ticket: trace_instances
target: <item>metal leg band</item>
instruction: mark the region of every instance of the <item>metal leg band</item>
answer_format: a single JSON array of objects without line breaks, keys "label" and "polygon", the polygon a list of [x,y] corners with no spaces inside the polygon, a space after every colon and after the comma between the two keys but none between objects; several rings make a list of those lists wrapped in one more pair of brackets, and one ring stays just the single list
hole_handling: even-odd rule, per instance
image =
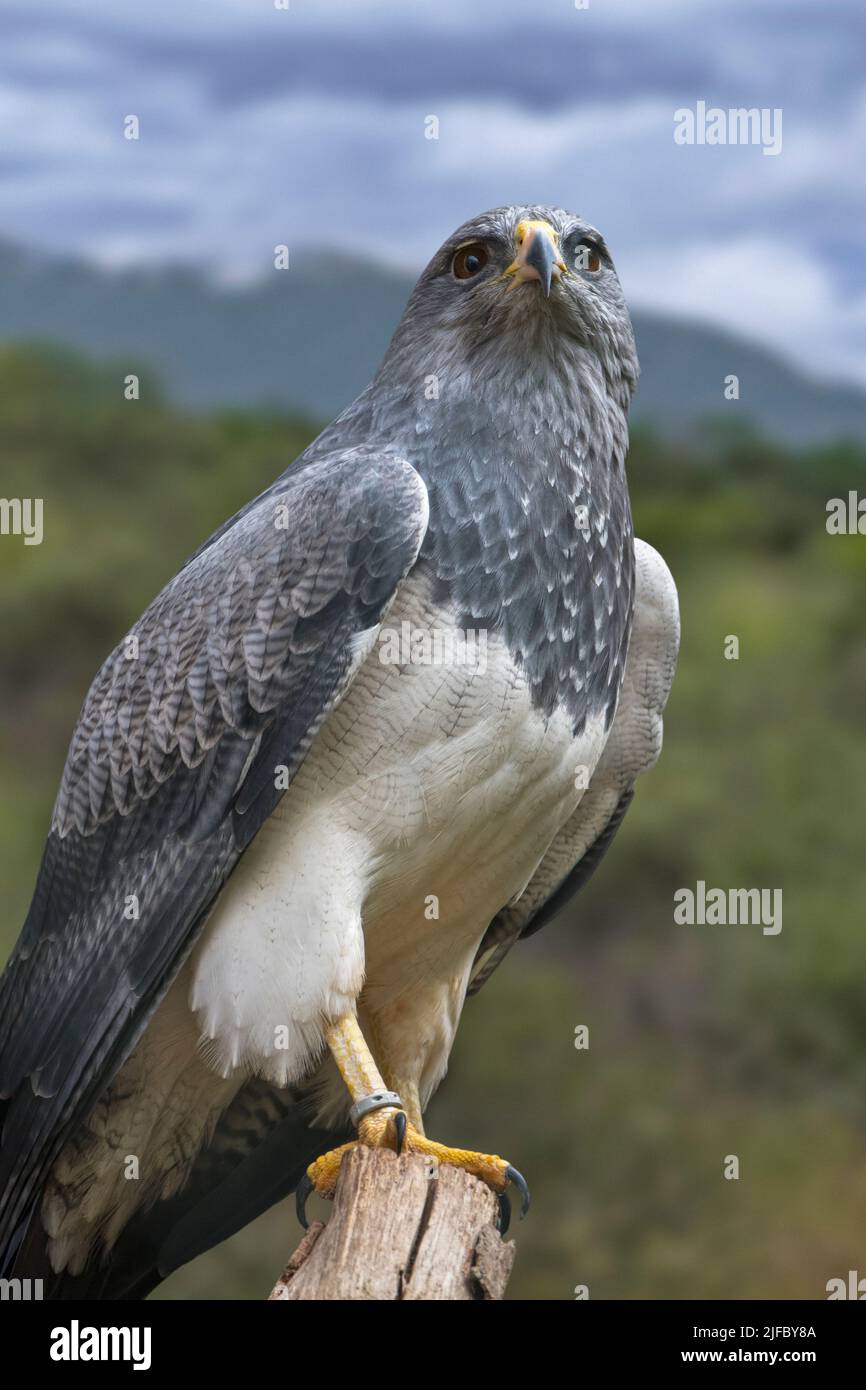
[{"label": "metal leg band", "polygon": [[350,1121],[356,1129],[361,1119],[371,1112],[388,1107],[394,1107],[403,1110],[403,1103],[401,1098],[396,1092],[385,1090],[377,1090],[361,1098],[353,1104],[349,1112]]}]

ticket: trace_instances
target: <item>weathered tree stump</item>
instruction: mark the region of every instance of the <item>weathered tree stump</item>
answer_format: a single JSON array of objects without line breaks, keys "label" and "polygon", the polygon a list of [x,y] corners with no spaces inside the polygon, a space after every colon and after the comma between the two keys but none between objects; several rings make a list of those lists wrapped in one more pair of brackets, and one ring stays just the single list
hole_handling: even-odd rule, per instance
[{"label": "weathered tree stump", "polygon": [[514,1259],[514,1242],[504,1242],[496,1228],[497,1200],[487,1186],[471,1175],[421,1155],[403,1154],[358,1145],[344,1160],[329,1223],[313,1222],[269,1296],[269,1300],[458,1300],[497,1300],[502,1299]]}]

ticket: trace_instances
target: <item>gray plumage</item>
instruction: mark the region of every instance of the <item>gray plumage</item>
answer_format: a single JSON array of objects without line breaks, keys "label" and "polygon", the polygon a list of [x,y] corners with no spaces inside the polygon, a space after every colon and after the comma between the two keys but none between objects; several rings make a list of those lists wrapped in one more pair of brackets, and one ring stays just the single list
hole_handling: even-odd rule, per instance
[{"label": "gray plumage", "polygon": [[[132,1213],[104,1250],[98,1232],[79,1256],[63,1222],[82,1197],[83,1172],[98,1182],[101,1141],[89,1116],[126,1088],[138,1047],[186,961],[195,969],[210,913],[262,828],[296,796],[293,782],[342,709],[351,706],[352,726],[386,708],[388,688],[371,652],[382,619],[420,604],[448,624],[488,631],[506,654],[506,687],[525,684],[533,730],[560,729],[563,751],[593,749],[591,791],[567,805],[568,779],[550,793],[551,835],[515,900],[489,901],[466,960],[464,987],[479,987],[513,944],[588,876],[619,824],[635,778],[655,757],[678,637],[673,586],[649,560],[647,594],[664,596],[648,660],[658,678],[640,709],[617,744],[618,704],[626,673],[635,591],[635,550],[625,473],[628,405],[638,372],[630,321],[609,253],[595,229],[563,209],[507,207],[458,228],[423,271],[376,379],[265,492],[210,538],[153,603],[96,675],[74,733],[30,912],[0,987],[0,1090],[4,1108],[0,1176],[0,1229],[4,1271],[50,1273],[55,1294],[135,1295],[286,1193],[328,1136],[346,1135],[344,1111],[311,1111],[315,1039],[282,1085],[263,1075],[239,1080],[208,1138],[199,1133],[178,1188]],[[567,269],[546,299],[534,285],[502,288],[519,221],[544,220],[554,229]],[[455,252],[469,241],[485,243],[491,260],[478,277],[459,282],[451,272]],[[595,273],[574,268],[586,245],[599,257]],[[436,686],[428,699],[447,714],[446,689]],[[376,955],[371,939],[368,990],[376,986]],[[371,866],[399,853],[384,841]]]},{"label": "gray plumage", "polygon": [[362,447],[335,452],[307,470],[288,473],[183,567],[108,658],[88,693],[71,743],[30,913],[4,973],[0,1007],[0,1093],[6,1102],[0,1170],[3,1180],[2,1220],[13,1238],[36,1186],[85,1107],[95,1099],[141,1034],[219,887],[278,800],[273,767],[284,764],[290,776],[364,653],[356,640],[381,617],[417,553],[427,516],[424,489],[411,467]]}]

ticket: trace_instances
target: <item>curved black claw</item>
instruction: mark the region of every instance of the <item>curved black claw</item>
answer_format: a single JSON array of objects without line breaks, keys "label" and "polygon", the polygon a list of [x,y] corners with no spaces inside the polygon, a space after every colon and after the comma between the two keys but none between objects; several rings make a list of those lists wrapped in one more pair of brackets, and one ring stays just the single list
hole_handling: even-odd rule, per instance
[{"label": "curved black claw", "polygon": [[507,1194],[504,1192],[498,1195],[498,1218],[496,1224],[496,1228],[501,1236],[504,1237],[509,1229],[511,1217],[511,1203]]},{"label": "curved black claw", "polygon": [[298,1184],[296,1190],[296,1212],[298,1221],[304,1229],[308,1229],[309,1224],[306,1214],[306,1202],[315,1185],[305,1171]]},{"label": "curved black claw", "polygon": [[531,1200],[529,1190],[526,1181],[520,1172],[511,1165],[507,1165],[505,1176],[507,1180],[515,1185],[521,1195],[521,1201],[520,1216],[522,1220],[525,1217],[529,1209]]},{"label": "curved black claw", "polygon": [[398,1110],[393,1117],[396,1134],[396,1152],[398,1156],[401,1154],[403,1147],[407,1130],[407,1115],[403,1112]]}]

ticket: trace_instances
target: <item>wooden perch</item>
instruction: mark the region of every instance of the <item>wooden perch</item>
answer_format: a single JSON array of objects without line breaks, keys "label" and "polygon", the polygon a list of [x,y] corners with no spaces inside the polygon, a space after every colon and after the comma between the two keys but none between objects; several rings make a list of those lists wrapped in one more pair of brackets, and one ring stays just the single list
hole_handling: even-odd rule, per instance
[{"label": "wooden perch", "polygon": [[514,1243],[504,1242],[496,1229],[497,1201],[490,1189],[470,1174],[419,1155],[397,1155],[391,1151],[358,1145],[343,1162],[332,1215],[326,1226],[314,1221],[269,1296],[269,1300],[433,1300],[440,1301],[497,1300],[502,1299],[514,1259]]}]

